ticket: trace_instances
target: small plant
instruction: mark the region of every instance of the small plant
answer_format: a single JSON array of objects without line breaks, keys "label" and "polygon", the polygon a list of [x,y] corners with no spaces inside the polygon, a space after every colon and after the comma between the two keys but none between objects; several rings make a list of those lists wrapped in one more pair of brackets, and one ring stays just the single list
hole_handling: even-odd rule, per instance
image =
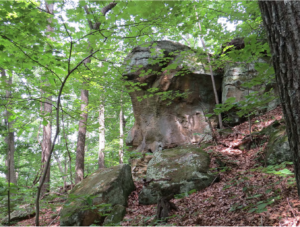
[{"label": "small plant", "polygon": [[174,196],[176,200],[177,199],[181,199],[186,197],[196,192],[196,189],[194,189],[190,190],[190,191],[179,194],[177,194]]}]

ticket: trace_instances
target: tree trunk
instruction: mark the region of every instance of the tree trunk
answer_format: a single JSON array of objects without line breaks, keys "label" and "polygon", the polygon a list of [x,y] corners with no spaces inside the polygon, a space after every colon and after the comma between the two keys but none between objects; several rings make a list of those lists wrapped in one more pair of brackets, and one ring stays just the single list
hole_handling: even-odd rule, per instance
[{"label": "tree trunk", "polygon": [[[45,166],[45,164],[49,158],[51,149],[51,145],[52,125],[52,121],[50,116],[47,120],[48,122],[49,123],[45,126],[43,126],[43,132],[42,151],[42,160],[41,158],[43,169]],[[50,189],[50,164],[49,167],[47,170],[47,174],[43,185],[41,189],[41,193],[42,195],[49,191]],[[52,103],[52,98],[53,97],[49,96],[45,99],[44,108],[44,114],[49,115],[53,114],[52,113],[52,108],[51,101]]]},{"label": "tree trunk", "polygon": [[[219,103],[219,100],[215,83],[215,81],[212,69],[210,56],[208,52],[207,53],[207,58],[209,66],[211,78],[215,99],[216,105],[220,104]],[[224,128],[223,125],[221,114],[219,114],[218,117],[219,126],[222,130]],[[199,36],[201,42],[203,47],[204,51],[206,51],[206,47],[205,42],[203,37]],[[202,29],[201,27],[200,20],[198,18],[197,12],[196,14],[198,21],[198,25],[200,33]]]},{"label": "tree trunk", "polygon": [[81,101],[83,102],[81,105],[81,112],[80,117],[78,134],[77,145],[76,153],[75,178],[75,184],[76,184],[83,180],[84,176],[84,164],[85,146],[86,134],[87,132],[86,127],[88,116],[87,108],[88,104],[88,94],[89,96],[88,90],[81,90]]},{"label": "tree trunk", "polygon": [[300,67],[299,52],[300,54],[300,24],[299,20],[300,10],[300,2],[296,1],[288,1],[259,1],[259,5],[266,30],[267,30],[268,40],[272,54],[272,58],[275,71],[276,79],[278,86],[282,105],[287,128],[287,132],[291,149],[294,156],[294,168],[298,191],[298,196],[300,196],[300,116],[300,91],[299,87],[300,75],[299,71]]},{"label": "tree trunk", "polygon": [[[67,151],[69,160],[69,166],[70,174],[71,190],[73,186],[73,181],[72,166],[72,160],[70,150],[69,152],[68,140],[65,129],[64,125],[64,121],[63,112],[62,115],[62,124],[63,134],[64,138]],[[67,126],[68,128],[68,123]]]},{"label": "tree trunk", "polygon": [[121,106],[119,115],[119,119],[120,135],[120,139],[119,156],[119,164],[123,164],[123,159],[124,153],[123,155],[124,143],[123,139],[124,135],[124,118],[123,111],[122,98],[121,100]]},{"label": "tree trunk", "polygon": [[54,151],[53,155],[56,160],[56,161],[58,165],[58,167],[61,173],[63,180],[64,184],[64,188],[65,188],[67,176],[65,175],[67,174],[66,165],[65,165],[63,170],[62,164],[59,158],[55,153]]},{"label": "tree trunk", "polygon": [[105,154],[104,156],[105,142],[105,107],[102,99],[101,102],[99,110],[99,145],[98,162],[98,167],[101,168],[105,168],[105,164],[104,160]]},{"label": "tree trunk", "polygon": [[[42,151],[42,159],[41,157],[42,166],[44,169],[46,163],[50,156],[51,146],[52,126],[52,121],[51,117],[52,111],[52,96],[48,96],[45,93],[45,97],[44,108],[43,114],[49,116],[47,119],[48,124],[45,126],[43,126],[43,130]],[[42,186],[41,191],[41,195],[44,195],[45,193],[50,191],[50,165],[49,165],[45,179],[44,183]],[[46,3],[46,11],[51,14],[53,14],[54,4],[50,4]],[[55,30],[49,25],[47,25],[47,27],[46,31],[48,32],[52,32]],[[51,19],[49,19],[48,22],[51,23]],[[51,39],[50,35],[47,37]]]},{"label": "tree trunk", "polygon": [[16,175],[14,157],[15,147],[14,142],[15,138],[14,137],[14,132],[13,121],[9,121],[9,117],[12,115],[10,111],[12,107],[10,102],[11,96],[11,92],[10,88],[12,85],[12,77],[10,74],[7,79],[6,74],[6,73],[4,69],[0,68],[2,78],[5,82],[7,86],[6,93],[6,99],[7,103],[5,113],[5,121],[7,129],[7,134],[5,138],[5,141],[7,145],[7,157],[6,164],[8,167],[8,171],[6,175],[7,180],[12,183],[17,184],[17,180]]},{"label": "tree trunk", "polygon": [[[80,122],[79,124],[79,129],[77,146],[76,155],[76,168],[75,166],[76,172],[76,176],[75,183],[76,183],[80,182],[83,178],[84,172],[84,151],[85,141],[86,127],[82,129],[80,133]],[[89,19],[88,22],[90,30],[99,30],[101,25],[101,24],[98,20],[98,18],[93,18],[96,20],[93,22]],[[114,2],[112,2],[102,8],[101,13],[105,16],[107,12],[108,12],[118,4]],[[82,90],[82,95],[81,93],[82,100],[84,103],[88,103],[88,91],[86,90]],[[87,5],[83,7],[87,15],[91,14],[90,13],[90,12]],[[91,62],[91,61],[90,57],[83,62],[89,71],[89,69],[86,64]],[[86,115],[85,124],[86,126],[87,118],[87,112]],[[93,49],[88,50],[92,53]],[[87,97],[85,98],[87,99],[83,99],[83,96]],[[100,164],[98,163],[99,168],[100,168]],[[80,139],[81,141],[79,145],[79,143]],[[103,159],[104,161],[104,157],[103,155]],[[100,160],[100,155],[99,158]]]}]

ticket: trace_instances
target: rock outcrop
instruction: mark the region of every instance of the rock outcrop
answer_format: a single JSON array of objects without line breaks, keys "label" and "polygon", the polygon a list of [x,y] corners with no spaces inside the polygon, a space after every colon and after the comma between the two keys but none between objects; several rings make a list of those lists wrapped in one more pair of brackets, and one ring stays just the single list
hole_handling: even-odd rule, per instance
[{"label": "rock outcrop", "polygon": [[[235,98],[236,102],[244,101],[251,93],[256,92],[256,101],[267,102],[265,105],[256,105],[252,107],[253,112],[255,108],[258,107],[262,110],[270,110],[275,108],[279,103],[279,99],[269,101],[269,97],[265,97],[264,94],[272,89],[271,95],[278,97],[278,92],[275,80],[273,82],[266,84],[260,84],[253,86],[249,88],[242,85],[247,82],[249,83],[253,78],[257,77],[259,73],[255,70],[255,64],[268,64],[266,59],[259,59],[252,63],[245,64],[241,64],[225,65],[225,71],[222,83],[222,103],[225,103],[227,99],[231,98]],[[225,121],[230,125],[241,123],[241,119],[236,113],[235,107],[227,112]],[[251,102],[248,103],[251,104]]]},{"label": "rock outcrop", "polygon": [[87,226],[92,224],[95,222],[100,225],[104,223],[112,225],[113,224],[119,224],[114,222],[120,222],[125,214],[125,206],[127,206],[127,199],[129,195],[135,188],[131,174],[131,169],[129,165],[124,164],[104,169],[100,169],[95,172],[78,184],[72,189],[60,215],[60,226]]},{"label": "rock outcrop", "polygon": [[153,159],[149,162],[146,177],[147,181],[146,184],[139,195],[139,204],[153,204],[157,203],[158,198],[178,194],[187,193],[193,189],[200,190],[212,184],[216,176],[208,173],[210,161],[209,155],[201,149],[193,146],[187,146],[181,147],[163,150],[155,153]]},{"label": "rock outcrop", "polygon": [[152,155],[147,155],[146,157],[144,154],[142,158],[132,159],[130,163],[131,163],[132,174],[133,180],[137,181],[142,179],[146,177],[147,170],[147,166],[150,161],[153,157]]},{"label": "rock outcrop", "polygon": [[[206,56],[200,56],[195,53],[188,47],[181,44],[169,41],[158,41],[156,42],[148,43],[143,46],[135,47],[125,60],[127,67],[123,76],[127,83],[127,87],[130,91],[130,95],[132,102],[135,120],[135,124],[130,132],[126,141],[129,146],[134,150],[142,152],[155,152],[162,149],[174,147],[184,144],[196,144],[202,140],[209,131],[208,123],[205,120],[204,113],[212,112],[215,105],[215,100],[211,78],[208,66],[205,65]],[[221,86],[221,76],[215,74],[216,89],[220,90]],[[199,63],[198,58],[202,58],[202,62]]]},{"label": "rock outcrop", "polygon": [[[11,224],[15,222],[21,221],[27,219],[28,219],[35,216],[36,213],[35,210],[34,206],[31,204],[26,204],[18,207],[18,209],[14,210],[10,215],[10,222]],[[1,221],[2,226],[3,225],[7,225],[8,223],[8,216]]]},{"label": "rock outcrop", "polygon": [[275,121],[272,125],[268,126],[263,132],[269,131],[268,135],[270,135],[268,143],[265,149],[265,155],[266,163],[270,165],[280,164],[281,163],[286,161],[291,162],[293,161],[293,155],[289,145],[288,137],[286,131],[286,126],[282,124],[281,124],[277,121]]}]

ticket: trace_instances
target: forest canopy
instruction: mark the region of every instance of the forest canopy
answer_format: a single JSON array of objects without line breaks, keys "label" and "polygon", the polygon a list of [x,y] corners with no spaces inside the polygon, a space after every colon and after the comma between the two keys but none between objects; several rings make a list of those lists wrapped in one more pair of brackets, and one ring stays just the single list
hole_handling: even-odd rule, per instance
[{"label": "forest canopy", "polygon": [[[41,191],[41,196],[55,188],[79,182],[98,168],[109,167],[128,162],[130,158],[141,156],[138,152],[132,151],[124,144],[128,133],[134,123],[133,111],[128,88],[139,89],[139,85],[130,83],[121,77],[127,65],[124,59],[134,47],[150,42],[162,40],[169,40],[186,45],[200,55],[209,56],[211,67],[215,70],[220,70],[226,65],[237,63],[246,64],[270,55],[265,31],[257,1],[132,1],[128,0],[112,1],[59,1],[17,0],[15,1],[0,1],[0,33],[1,107],[0,147],[0,184],[4,184],[8,181],[26,189],[31,189],[30,193],[35,193],[38,187]],[[268,84],[275,78],[272,66],[257,65],[258,77],[245,86],[251,87],[263,82]],[[239,114],[246,117],[256,111],[257,104],[254,98],[240,104]],[[229,100],[226,104],[218,105],[213,114],[221,114],[234,104]],[[243,40],[243,48],[236,48],[230,41],[239,39]],[[171,99],[169,94],[159,94]]]}]

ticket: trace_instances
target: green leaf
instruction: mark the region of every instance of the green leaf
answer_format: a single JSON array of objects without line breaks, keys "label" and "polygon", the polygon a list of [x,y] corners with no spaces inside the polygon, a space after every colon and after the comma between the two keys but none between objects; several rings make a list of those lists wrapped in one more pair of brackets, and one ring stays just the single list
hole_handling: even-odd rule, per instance
[{"label": "green leaf", "polygon": [[45,119],[43,119],[42,123],[45,127],[46,126],[48,125],[48,121]]}]

